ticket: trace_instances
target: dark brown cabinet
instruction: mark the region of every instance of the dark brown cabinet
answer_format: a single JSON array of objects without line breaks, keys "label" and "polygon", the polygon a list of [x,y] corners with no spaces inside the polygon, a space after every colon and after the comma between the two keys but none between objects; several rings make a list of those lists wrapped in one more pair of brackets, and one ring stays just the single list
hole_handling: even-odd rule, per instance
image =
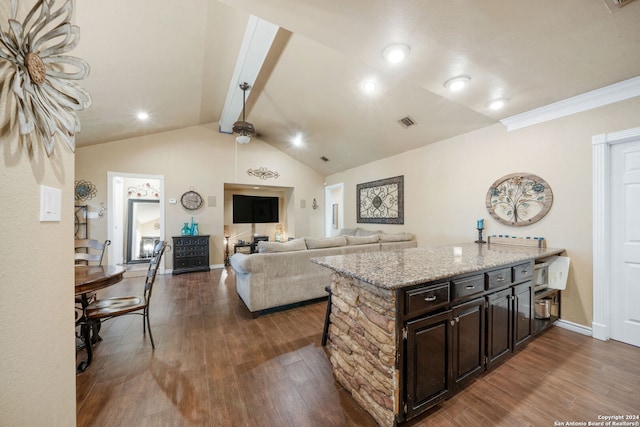
[{"label": "dark brown cabinet", "polygon": [[449,281],[428,283],[401,290],[398,296],[399,312],[402,316],[401,332],[405,342],[400,363],[404,394],[404,416],[399,420],[408,420],[449,397],[468,382],[496,364],[504,360],[533,336],[533,261],[459,277],[453,277]]},{"label": "dark brown cabinet", "polygon": [[457,389],[467,382],[484,371],[485,345],[485,302],[484,298],[478,298],[466,303],[453,307],[452,313],[453,319],[452,341],[453,345],[451,350],[453,359],[452,367],[453,383]]},{"label": "dark brown cabinet", "polygon": [[516,350],[524,343],[531,338],[532,334],[533,304],[534,300],[533,291],[533,281],[528,281],[513,287],[513,317],[514,323],[513,330],[513,349]]},{"label": "dark brown cabinet", "polygon": [[209,260],[209,235],[200,235],[196,236],[173,236],[173,275],[184,273],[200,271],[210,271]]},{"label": "dark brown cabinet", "polygon": [[[533,329],[533,284],[530,279],[523,283],[517,284],[512,287],[487,295],[487,368],[495,364],[516,350],[532,336]],[[513,268],[513,281],[519,281],[531,278],[532,266],[524,269],[519,266]],[[525,275],[528,270],[529,275]]]},{"label": "dark brown cabinet", "polygon": [[450,369],[452,362],[451,351],[452,345],[451,310],[409,322],[406,327],[407,335],[407,377],[406,410],[408,418],[415,415],[449,397],[452,391]]},{"label": "dark brown cabinet", "polygon": [[509,288],[487,296],[487,366],[493,365],[510,353],[512,349],[512,290]]}]

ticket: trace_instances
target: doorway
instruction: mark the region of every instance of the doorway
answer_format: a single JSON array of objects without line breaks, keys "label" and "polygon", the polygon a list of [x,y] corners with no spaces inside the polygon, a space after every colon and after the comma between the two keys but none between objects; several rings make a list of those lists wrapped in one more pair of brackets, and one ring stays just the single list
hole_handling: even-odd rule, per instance
[{"label": "doorway", "polygon": [[640,185],[640,137],[637,141],[613,145],[611,152],[611,272],[612,296],[611,338],[640,347]]},{"label": "doorway", "polygon": [[640,127],[624,131],[594,136],[593,143],[594,239],[593,254],[594,292],[593,337],[605,340],[611,338],[640,347],[640,309],[637,304],[640,296],[640,221],[637,213],[640,209]]},{"label": "doorway", "polygon": [[[133,174],[129,173],[107,172],[108,190],[107,229],[107,238],[112,242],[108,249],[108,255],[109,263],[118,264],[147,262],[149,260],[144,258],[144,245],[142,241],[142,237],[164,240],[164,177],[159,175]],[[140,202],[130,202],[130,200],[139,200]]]},{"label": "doorway", "polygon": [[344,228],[344,183],[340,183],[325,187],[325,237],[338,236],[340,228]]}]

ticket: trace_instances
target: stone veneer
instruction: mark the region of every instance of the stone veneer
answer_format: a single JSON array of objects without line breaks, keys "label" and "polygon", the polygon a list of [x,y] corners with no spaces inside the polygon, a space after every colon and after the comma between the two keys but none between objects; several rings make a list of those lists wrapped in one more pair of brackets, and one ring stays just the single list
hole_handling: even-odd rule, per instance
[{"label": "stone veneer", "polygon": [[398,378],[395,368],[396,332],[395,323],[395,292],[377,287],[339,273],[332,274],[332,303],[330,321],[328,350],[335,377],[352,395],[357,402],[382,426],[393,426],[395,417],[398,412],[399,400],[397,393]]}]

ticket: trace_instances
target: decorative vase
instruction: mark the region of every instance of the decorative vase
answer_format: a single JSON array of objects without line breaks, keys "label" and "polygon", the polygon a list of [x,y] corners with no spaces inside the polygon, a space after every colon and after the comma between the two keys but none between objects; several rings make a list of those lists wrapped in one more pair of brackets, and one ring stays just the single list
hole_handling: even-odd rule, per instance
[{"label": "decorative vase", "polygon": [[193,223],[190,232],[191,230],[191,235],[195,236],[199,235],[199,232],[198,223]]},{"label": "decorative vase", "polygon": [[184,223],[184,225],[181,231],[181,235],[184,236],[192,235],[191,234],[191,229],[189,225],[189,223]]}]

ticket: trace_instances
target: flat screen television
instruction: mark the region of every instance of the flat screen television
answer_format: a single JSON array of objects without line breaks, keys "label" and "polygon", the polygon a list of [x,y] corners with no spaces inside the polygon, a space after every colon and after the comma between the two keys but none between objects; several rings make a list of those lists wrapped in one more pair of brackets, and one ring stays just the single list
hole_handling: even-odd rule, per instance
[{"label": "flat screen television", "polygon": [[275,223],[279,222],[279,197],[274,197],[239,195],[233,194],[233,223]]}]

